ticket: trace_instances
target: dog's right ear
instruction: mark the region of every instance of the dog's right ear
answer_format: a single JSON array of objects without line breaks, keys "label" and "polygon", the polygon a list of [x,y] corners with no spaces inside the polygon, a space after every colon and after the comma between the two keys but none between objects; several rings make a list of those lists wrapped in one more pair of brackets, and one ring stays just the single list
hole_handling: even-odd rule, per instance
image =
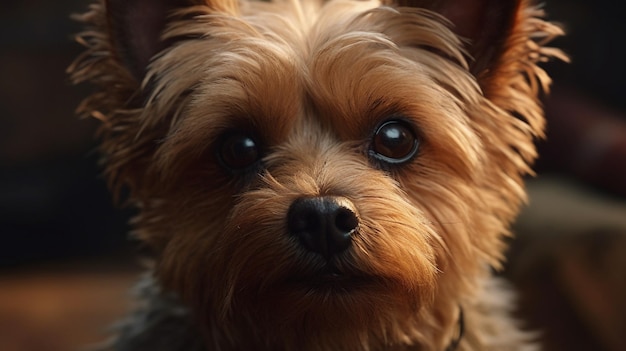
[{"label": "dog's right ear", "polygon": [[141,81],[145,75],[148,64],[155,55],[166,47],[167,43],[162,40],[162,34],[175,11],[196,5],[205,5],[216,11],[234,13],[238,11],[238,0],[105,0],[107,26],[113,54],[129,71],[137,81]]}]

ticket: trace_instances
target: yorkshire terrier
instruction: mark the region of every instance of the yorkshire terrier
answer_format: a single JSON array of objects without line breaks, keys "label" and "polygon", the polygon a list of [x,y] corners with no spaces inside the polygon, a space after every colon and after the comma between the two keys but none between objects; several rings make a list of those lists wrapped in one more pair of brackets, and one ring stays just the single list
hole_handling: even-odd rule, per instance
[{"label": "yorkshire terrier", "polygon": [[522,331],[512,316],[511,292],[491,271],[501,267],[511,223],[525,199],[523,180],[536,156],[534,139],[543,136],[544,121],[539,95],[546,92],[551,80],[537,64],[563,54],[545,44],[562,33],[559,27],[543,20],[543,11],[528,0],[283,0],[261,1],[217,0],[98,0],[79,18],[89,28],[77,38],[87,49],[68,70],[75,82],[89,81],[100,88],[79,107],[81,113],[101,119],[103,165],[112,190],[138,209],[133,233],[153,250],[156,262],[143,290],[145,306],[120,326],[115,350],[228,350],[317,351],[396,350],[446,351],[459,350],[534,350],[533,334]]}]

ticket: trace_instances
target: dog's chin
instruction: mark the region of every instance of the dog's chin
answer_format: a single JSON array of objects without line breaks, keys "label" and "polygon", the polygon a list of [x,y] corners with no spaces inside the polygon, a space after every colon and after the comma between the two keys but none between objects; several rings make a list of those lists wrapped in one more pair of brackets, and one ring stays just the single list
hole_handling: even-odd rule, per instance
[{"label": "dog's chin", "polygon": [[[380,331],[391,320],[401,321],[400,325],[419,316],[419,310],[429,303],[420,292],[411,291],[401,283],[392,279],[354,272],[343,272],[331,269],[302,275],[291,275],[259,289],[252,288],[235,292],[234,296],[225,320],[219,321],[220,326],[240,330],[242,325],[251,325],[247,329],[261,330],[264,335],[280,335],[284,337],[311,338],[318,340],[333,340],[332,345],[325,349],[341,349],[352,350],[355,343],[373,330]],[[343,340],[347,343],[345,347],[337,347]],[[285,341],[269,339],[278,344]],[[337,335],[342,335],[342,339],[336,339]]]}]

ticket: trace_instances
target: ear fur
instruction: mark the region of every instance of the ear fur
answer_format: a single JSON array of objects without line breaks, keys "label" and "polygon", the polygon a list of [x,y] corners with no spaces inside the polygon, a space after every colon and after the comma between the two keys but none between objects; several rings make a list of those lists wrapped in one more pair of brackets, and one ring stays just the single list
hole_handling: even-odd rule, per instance
[{"label": "ear fur", "polygon": [[488,68],[502,51],[507,37],[509,36],[515,21],[516,14],[520,9],[522,0],[398,0],[397,4],[401,6],[422,7],[427,8],[439,13],[448,19],[453,24],[453,28],[458,35],[469,40],[468,50],[474,61],[471,66],[472,73],[477,74]]},{"label": "ear fur", "polygon": [[160,39],[160,34],[165,27],[168,13],[174,9],[183,5],[185,1],[179,0],[165,0],[161,1],[141,0],[106,0],[105,2],[110,40],[116,56],[121,62],[137,79],[143,78],[145,70],[151,57],[163,48],[163,43]]},{"label": "ear fur", "polygon": [[168,19],[175,10],[194,5],[206,5],[215,10],[233,13],[238,11],[238,2],[233,0],[109,0],[105,0],[109,35],[111,43],[117,57],[137,80],[141,80],[145,75],[146,69],[152,57],[168,45],[161,37],[162,33],[166,27]]},{"label": "ear fur", "polygon": [[[489,96],[494,84],[491,78],[497,76],[511,52],[525,50],[528,43],[533,40],[530,36],[548,37],[552,38],[563,34],[559,28],[544,22],[536,22],[530,17],[541,16],[542,12],[533,7],[530,0],[383,0],[387,5],[425,8],[437,12],[450,21],[456,34],[467,40],[466,50],[470,57],[470,71],[478,80],[486,95]],[[528,59],[522,56],[514,59],[521,60]],[[531,28],[534,22],[538,28]],[[563,55],[556,55],[563,60]],[[556,52],[549,53],[554,56]]]}]

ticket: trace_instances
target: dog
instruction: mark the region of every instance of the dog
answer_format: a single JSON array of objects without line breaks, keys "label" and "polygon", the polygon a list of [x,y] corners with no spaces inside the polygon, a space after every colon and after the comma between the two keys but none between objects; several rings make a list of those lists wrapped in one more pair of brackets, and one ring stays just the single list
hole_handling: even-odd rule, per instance
[{"label": "dog", "polygon": [[281,0],[263,1],[210,0],[99,0],[78,18],[87,27],[77,40],[87,48],[68,70],[74,83],[91,82],[97,90],[78,107],[81,114],[101,120],[101,151],[105,174],[114,195],[138,209],[133,232],[154,253],[154,265],[140,290],[144,306],[117,327],[118,338],[109,346],[117,350],[297,350],[304,351],[327,350],[534,350],[536,335],[522,330],[511,314],[514,307],[511,289],[491,272],[502,267],[510,225],[525,200],[523,180],[536,156],[534,140],[543,136],[544,122],[540,96],[548,91],[551,80],[539,64],[552,58],[567,59],[559,50],[545,45],[563,33],[560,27],[544,20],[543,10],[527,0],[376,0],[354,1]]}]

